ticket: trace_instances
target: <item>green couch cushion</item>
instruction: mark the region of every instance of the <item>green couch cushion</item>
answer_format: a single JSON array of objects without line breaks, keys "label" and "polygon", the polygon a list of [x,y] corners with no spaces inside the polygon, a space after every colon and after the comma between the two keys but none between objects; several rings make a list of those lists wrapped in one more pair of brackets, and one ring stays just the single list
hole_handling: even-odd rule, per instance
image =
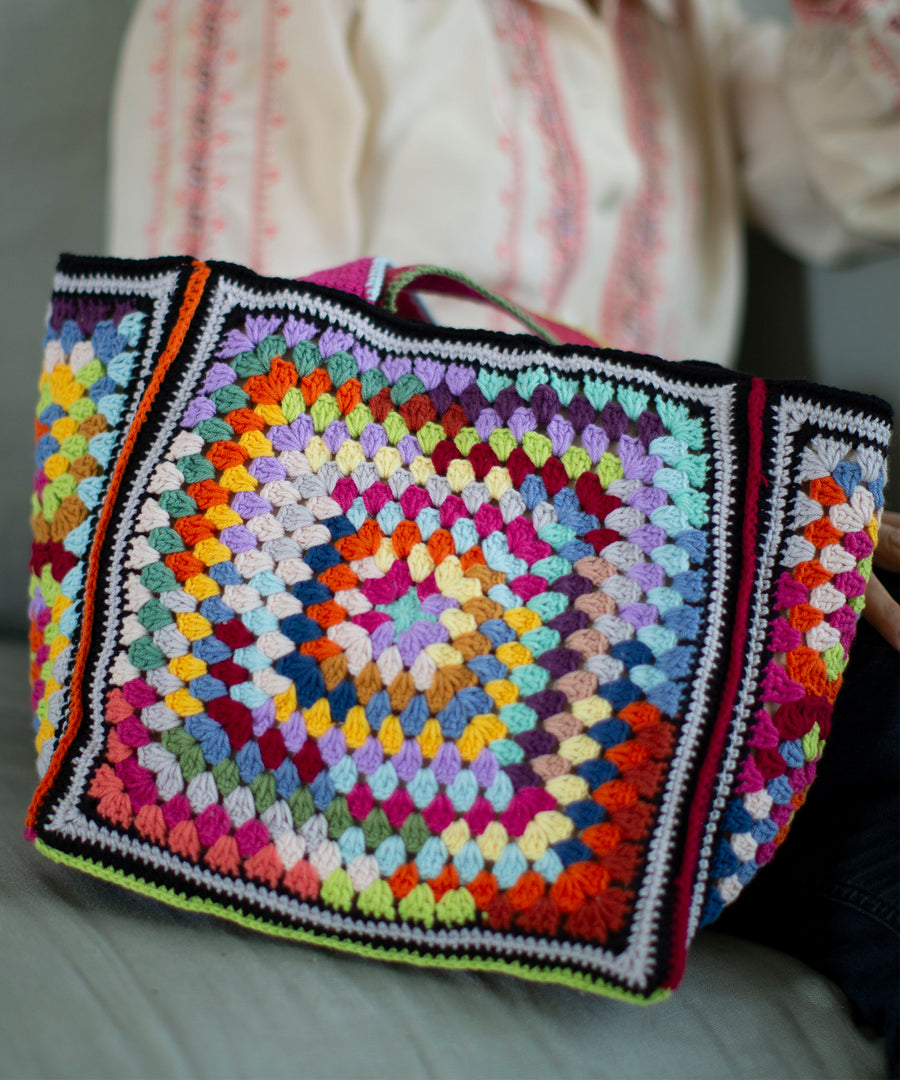
[{"label": "green couch cushion", "polygon": [[23,841],[21,823],[35,779],[29,728],[24,645],[0,643],[0,943],[0,1077],[607,1077],[616,1078],[881,1077],[885,1072],[883,1047],[855,1028],[846,1001],[837,989],[799,962],[771,950],[710,932],[698,937],[683,985],[667,1002],[642,1008],[560,988],[523,983],[507,977],[430,971],[373,962],[264,938],[209,918],[179,912],[49,862]]}]

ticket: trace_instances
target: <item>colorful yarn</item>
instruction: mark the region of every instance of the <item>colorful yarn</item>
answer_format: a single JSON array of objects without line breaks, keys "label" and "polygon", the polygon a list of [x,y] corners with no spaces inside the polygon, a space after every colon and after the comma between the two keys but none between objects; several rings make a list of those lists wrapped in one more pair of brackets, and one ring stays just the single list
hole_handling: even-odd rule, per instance
[{"label": "colorful yarn", "polygon": [[[710,919],[774,853],[812,780],[870,568],[884,473],[880,421],[860,420],[868,442],[859,448],[822,435],[804,444],[790,468],[790,503],[762,510],[790,519],[743,554],[736,540],[746,442],[732,419],[746,386],[736,377],[605,354],[582,357],[538,347],[531,357],[468,334],[434,344],[314,287],[266,282],[234,267],[195,271],[140,401],[130,412],[119,388],[141,342],[138,312],[99,322],[88,342],[83,322],[54,328],[41,390],[32,620],[39,744],[54,747],[53,694],[73,703],[69,722],[29,818],[45,846],[77,864],[94,828],[110,838],[92,858],[171,900],[170,882],[218,913],[236,912],[295,936],[425,962],[504,967],[516,973],[650,998],[674,969],[691,933],[671,915],[670,894],[679,875]],[[784,573],[752,594],[759,623],[776,609],[769,642],[728,655],[740,559],[765,558],[774,535]],[[700,806],[708,872],[680,862],[676,847],[690,805]],[[741,701],[720,727],[715,696],[728,662],[740,663]],[[704,756],[715,740],[728,745],[721,758]]]},{"label": "colorful yarn", "polygon": [[795,813],[803,804],[829,733],[832,708],[841,685],[872,565],[886,476],[883,458],[864,448],[849,458],[846,444],[817,435],[805,448],[794,473],[800,491],[793,506],[792,531],[779,553],[773,605],[776,610],[769,629],[770,658],[764,670],[756,711],[752,715],[748,745],[725,816],[726,827],[715,846],[712,872],[715,878],[705,905],[703,920],[710,923],[773,856],[787,835]]},{"label": "colorful yarn", "polygon": [[44,339],[44,354],[35,427],[36,463],[31,521],[33,537],[29,587],[32,708],[39,773],[44,774],[67,718],[69,683],[72,674],[73,646],[81,629],[88,563],[101,505],[125,435],[150,378],[152,360],[174,300],[188,278],[185,261],[161,260],[140,264],[141,280],[126,278],[113,287],[108,277],[94,273],[76,282],[58,274]]}]

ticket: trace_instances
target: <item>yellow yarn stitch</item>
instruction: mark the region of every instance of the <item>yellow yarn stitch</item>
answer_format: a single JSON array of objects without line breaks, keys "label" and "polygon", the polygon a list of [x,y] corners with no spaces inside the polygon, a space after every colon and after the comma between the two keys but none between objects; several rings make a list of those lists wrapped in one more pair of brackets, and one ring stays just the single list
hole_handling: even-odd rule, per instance
[{"label": "yellow yarn stitch", "polygon": [[275,707],[275,717],[278,722],[283,722],[289,719],[296,710],[298,706],[295,687],[293,683],[286,689],[282,692],[275,695],[273,699]]},{"label": "yellow yarn stitch", "polygon": [[474,762],[485,746],[487,741],[481,733],[471,724],[465,728],[462,734],[456,741],[456,745],[463,760],[467,762]]},{"label": "yellow yarn stitch", "polygon": [[43,469],[48,477],[53,480],[67,471],[70,463],[67,457],[60,453],[53,453],[44,463]]},{"label": "yellow yarn stitch", "polygon": [[451,856],[455,856],[462,848],[471,836],[470,830],[467,822],[461,818],[454,821],[444,829],[441,834],[441,838]]},{"label": "yellow yarn stitch", "polygon": [[199,559],[207,566],[211,566],[232,560],[233,556],[229,548],[215,538],[206,538],[195,545],[194,552]]},{"label": "yellow yarn stitch", "polygon": [[519,689],[515,684],[508,680],[493,680],[485,684],[484,690],[493,700],[496,708],[499,709],[518,700],[519,694]]},{"label": "yellow yarn stitch", "polygon": [[371,732],[371,728],[367,720],[364,707],[356,704],[348,710],[342,729],[348,749],[356,750],[363,745]]},{"label": "yellow yarn stitch", "polygon": [[383,479],[389,479],[397,469],[402,468],[402,458],[398,450],[392,446],[384,446],[379,449],[374,456],[373,460],[380,477]]},{"label": "yellow yarn stitch", "polygon": [[[50,645],[49,654],[49,660],[54,661],[58,658],[60,654],[70,643],[69,639],[62,633],[57,633]],[[45,631],[45,643],[47,637]],[[49,696],[49,686],[47,693]]]},{"label": "yellow yarn stitch", "polygon": [[412,580],[417,583],[426,579],[434,569],[434,563],[427,546],[423,543],[418,543],[413,546],[407,558],[407,563]]},{"label": "yellow yarn stitch", "polygon": [[462,491],[471,483],[475,483],[475,474],[471,463],[466,459],[455,459],[448,465],[446,477],[452,492],[458,493]]},{"label": "yellow yarn stitch", "polygon": [[175,676],[185,682],[198,678],[207,672],[207,663],[190,654],[186,654],[172,659],[168,662],[168,670]]},{"label": "yellow yarn stitch", "polygon": [[390,537],[384,537],[374,555],[374,559],[377,566],[383,573],[387,573],[391,566],[397,559]]},{"label": "yellow yarn stitch", "polygon": [[340,447],[335,457],[337,463],[342,472],[345,476],[349,475],[361,464],[366,460],[361,446],[358,442],[347,440]]},{"label": "yellow yarn stitch", "polygon": [[431,475],[435,475],[436,471],[430,458],[423,456],[418,456],[412,460],[409,466],[409,470],[415,482],[420,486],[424,486]]},{"label": "yellow yarn stitch", "polygon": [[55,421],[51,426],[50,433],[55,438],[61,443],[68,437],[77,433],[79,426],[79,422],[72,417],[66,416]]},{"label": "yellow yarn stitch", "polygon": [[453,554],[445,558],[437,567],[435,571],[435,581],[442,595],[455,599],[461,604],[482,595],[481,586],[477,579],[465,577],[459,558]]},{"label": "yellow yarn stitch", "polygon": [[307,460],[313,472],[318,472],[325,462],[331,460],[332,456],[330,451],[325,443],[320,436],[313,436],[309,441],[304,452]]},{"label": "yellow yarn stitch", "polygon": [[444,741],[439,722],[431,717],[425,724],[421,733],[416,737],[423,755],[427,760],[435,757]]},{"label": "yellow yarn stitch", "polygon": [[559,804],[564,806],[590,797],[590,788],[586,780],[577,776],[568,774],[550,779],[546,784],[547,791],[554,796]]},{"label": "yellow yarn stitch", "polygon": [[180,716],[185,717],[195,715],[203,711],[203,704],[189,693],[186,689],[182,688],[165,696],[165,702],[167,706]]},{"label": "yellow yarn stitch", "polygon": [[224,504],[220,504],[210,507],[205,513],[205,517],[214,527],[220,531],[230,526],[239,525],[243,525],[243,518],[228,505]]},{"label": "yellow yarn stitch", "polygon": [[404,742],[404,735],[398,717],[392,714],[384,719],[378,734],[378,738],[386,754],[393,756],[399,752]]},{"label": "yellow yarn stitch", "polygon": [[493,466],[489,471],[484,481],[491,498],[498,502],[504,493],[512,487],[512,482],[508,470],[500,466]]},{"label": "yellow yarn stitch", "polygon": [[288,423],[287,419],[279,406],[273,403],[263,403],[255,406],[254,412],[263,419],[267,426],[280,425],[284,425]]},{"label": "yellow yarn stitch", "polygon": [[198,642],[201,638],[210,636],[213,632],[213,624],[202,616],[199,611],[179,611],[175,617],[175,624],[190,642]]},{"label": "yellow yarn stitch", "polygon": [[35,737],[35,750],[39,753],[45,741],[46,741],[54,736],[54,729],[46,719],[42,719],[37,733]]},{"label": "yellow yarn stitch", "polygon": [[492,862],[498,860],[508,843],[509,839],[507,831],[497,820],[490,822],[482,834],[476,838],[476,842],[484,858]]},{"label": "yellow yarn stitch", "polygon": [[581,764],[586,761],[598,758],[601,752],[601,747],[596,741],[585,734],[579,734],[564,740],[560,745],[557,752],[562,757],[576,765]]},{"label": "yellow yarn stitch", "polygon": [[533,655],[529,649],[517,642],[507,642],[497,647],[495,654],[497,659],[509,668],[513,668],[532,663]]},{"label": "yellow yarn stitch", "polygon": [[191,596],[202,602],[205,599],[220,594],[221,588],[218,583],[205,574],[197,574],[185,582],[183,587],[185,591]]},{"label": "yellow yarn stitch", "polygon": [[261,431],[255,430],[248,430],[241,435],[238,444],[247,450],[251,458],[263,456],[269,457],[274,456],[275,452],[272,444],[269,439],[264,436]]},{"label": "yellow yarn stitch", "polygon": [[517,839],[517,845],[528,860],[534,862],[541,858],[547,850],[549,844],[541,829],[535,821],[530,821],[522,835]]},{"label": "yellow yarn stitch", "polygon": [[228,467],[222,473],[218,484],[226,490],[235,493],[242,491],[250,491],[258,487],[258,482],[247,470],[244,465]]},{"label": "yellow yarn stitch", "polygon": [[593,697],[571,703],[571,711],[574,716],[586,724],[590,724],[610,717],[613,711],[610,703],[601,697]]},{"label": "yellow yarn stitch", "polygon": [[307,732],[311,737],[321,738],[332,724],[332,716],[327,698],[320,698],[308,709],[304,711],[303,717]]},{"label": "yellow yarn stitch", "polygon": [[51,613],[51,621],[57,623],[65,610],[71,606],[71,600],[61,593],[56,599],[52,606]]},{"label": "yellow yarn stitch", "polygon": [[475,631],[477,626],[474,616],[458,609],[447,609],[439,615],[439,620],[445,627],[453,638]]},{"label": "yellow yarn stitch", "polygon": [[[85,394],[85,387],[73,379],[68,368],[64,367],[58,367],[51,377],[51,394],[57,403],[67,409],[79,398]],[[63,377],[62,372],[69,375],[68,381]]]},{"label": "yellow yarn stitch", "polygon": [[486,743],[505,738],[508,733],[506,725],[501,721],[497,715],[490,713],[475,715],[468,726],[479,733]]},{"label": "yellow yarn stitch", "polygon": [[464,658],[462,654],[450,644],[446,643],[434,643],[425,647],[424,651],[433,661],[438,667],[455,666],[461,666],[464,662]]},{"label": "yellow yarn stitch", "polygon": [[542,625],[540,616],[530,609],[523,607],[508,609],[502,617],[507,624],[519,636]]},{"label": "yellow yarn stitch", "polygon": [[[572,836],[575,831],[575,824],[568,816],[556,810],[540,811],[535,815],[534,822],[542,831],[549,844],[558,842]],[[586,782],[582,781],[586,787]]]}]

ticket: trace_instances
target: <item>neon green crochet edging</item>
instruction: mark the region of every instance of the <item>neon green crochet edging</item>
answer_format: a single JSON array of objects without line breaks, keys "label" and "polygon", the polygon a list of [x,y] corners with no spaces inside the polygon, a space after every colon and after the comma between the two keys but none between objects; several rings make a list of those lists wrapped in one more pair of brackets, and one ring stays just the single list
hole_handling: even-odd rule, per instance
[{"label": "neon green crochet edging", "polygon": [[178,909],[223,918],[249,929],[287,940],[322,946],[372,959],[446,970],[478,970],[510,975],[533,982],[562,984],[574,989],[635,1004],[653,1004],[670,997],[671,990],[657,989],[648,997],[634,994],[601,980],[593,980],[581,973],[563,967],[545,971],[514,961],[480,957],[424,956],[402,949],[348,941],[341,938],[307,929],[280,926],[207,898],[190,896],[107,867],[89,859],[60,852],[39,838],[35,842],[36,848],[53,862],[72,867],[97,878],[120,886]]}]

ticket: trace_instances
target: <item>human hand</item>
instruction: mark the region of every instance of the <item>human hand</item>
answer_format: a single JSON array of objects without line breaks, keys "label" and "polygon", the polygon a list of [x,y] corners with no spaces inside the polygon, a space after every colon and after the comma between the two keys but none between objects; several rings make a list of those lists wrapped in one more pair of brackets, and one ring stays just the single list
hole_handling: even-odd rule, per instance
[{"label": "human hand", "polygon": [[[891,646],[900,651],[900,607],[874,573],[870,577],[865,596],[866,603],[863,615]],[[879,531],[878,542],[873,555],[874,567],[896,573],[900,572],[900,514],[884,510]]]}]

